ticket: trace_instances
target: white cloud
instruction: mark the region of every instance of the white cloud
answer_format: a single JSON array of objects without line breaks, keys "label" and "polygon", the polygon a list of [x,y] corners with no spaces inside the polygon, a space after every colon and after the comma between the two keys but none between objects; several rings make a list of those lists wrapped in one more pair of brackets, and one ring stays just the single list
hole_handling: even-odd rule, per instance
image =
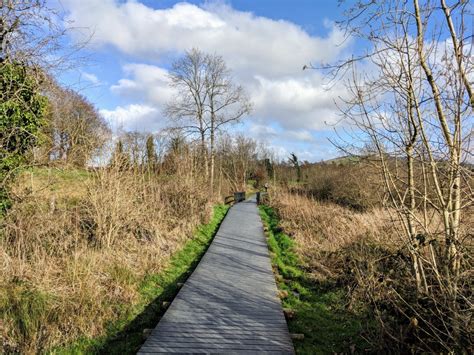
[{"label": "white cloud", "polygon": [[[339,86],[334,86],[330,92],[324,88],[323,79],[318,73],[313,72],[309,74],[302,74],[298,76],[272,79],[268,79],[258,75],[247,81],[245,86],[254,104],[253,117],[269,122],[276,122],[284,128],[291,130],[319,130],[328,128],[327,124],[334,124],[338,119],[334,102],[337,97],[345,94],[345,89]],[[176,94],[169,86],[168,71],[155,65],[141,64],[128,64],[123,67],[126,78],[120,79],[116,84],[111,86],[112,91],[124,97],[140,100],[161,110],[165,104]],[[293,139],[303,138],[302,135],[293,134]],[[309,140],[306,135],[303,140]]]},{"label": "white cloud", "polygon": [[314,141],[314,137],[309,130],[296,130],[298,131],[292,130],[288,130],[290,131],[286,131],[286,134],[289,138],[294,139],[300,141],[306,142],[310,142]]},{"label": "white cloud", "polygon": [[332,60],[337,57],[348,43],[343,41],[344,34],[334,27],[330,28],[328,36],[324,38],[311,36],[299,26],[291,22],[256,16],[249,12],[241,12],[221,3],[211,3],[201,7],[187,3],[179,3],[168,9],[154,9],[135,1],[128,1],[121,3],[111,0],[64,0],[66,7],[69,11],[68,20],[83,28],[89,28],[93,35],[91,42],[97,45],[113,45],[125,53],[153,60],[160,60],[164,54],[177,53],[196,47],[208,52],[217,52],[223,55],[233,69],[237,71],[256,73],[267,76],[292,74],[301,70],[303,66],[311,61],[315,62]]},{"label": "white cloud", "polygon": [[99,85],[101,82],[98,77],[94,74],[82,71],[81,72],[81,77],[88,81],[94,85]]},{"label": "white cloud", "polygon": [[[112,92],[122,96],[142,103],[141,107],[154,108],[156,116],[174,93],[168,86],[167,70],[170,60],[195,47],[207,52],[222,55],[233,72],[236,81],[246,88],[255,104],[253,121],[264,127],[274,123],[286,130],[284,138],[309,143],[312,139],[312,131],[328,129],[326,122],[335,123],[337,118],[334,100],[339,96],[345,96],[346,89],[340,85],[325,91],[323,78],[317,71],[302,71],[303,64],[329,62],[341,57],[351,42],[343,41],[344,35],[328,21],[324,24],[329,34],[323,37],[312,36],[296,24],[282,20],[275,20],[236,10],[221,2],[212,2],[199,6],[187,3],[179,3],[167,9],[154,9],[133,0],[120,2],[115,0],[63,0],[68,13],[67,19],[80,28],[89,28],[93,35],[91,44],[100,47],[112,46],[128,56],[135,63],[123,65],[124,76],[111,87]],[[120,109],[127,111],[130,118],[138,115],[129,107],[118,107],[115,111],[116,118],[124,113]],[[151,120],[134,118],[133,120],[151,124]],[[271,128],[264,133],[272,136]]]},{"label": "white cloud", "polygon": [[172,98],[174,91],[170,88],[167,70],[156,66],[144,64],[128,64],[123,67],[123,69],[127,77],[128,78],[120,79],[116,85],[111,85],[111,91],[121,95],[138,99],[142,99],[154,105],[162,106]]},{"label": "white cloud", "polygon": [[334,87],[329,91],[325,89],[323,79],[316,73],[312,73],[305,77],[268,79],[260,76],[256,77],[256,84],[253,89],[253,99],[255,103],[256,113],[261,116],[277,120],[284,128],[293,129],[327,129],[326,123],[334,123],[336,120],[336,109],[334,101],[337,97],[345,94],[345,89],[341,87]]},{"label": "white cloud", "polygon": [[287,160],[291,152],[295,152],[301,160],[315,161],[320,160],[325,157],[334,155],[334,151],[331,151],[331,147],[327,148],[327,141],[324,139],[317,139],[315,135],[309,130],[287,130],[280,128],[258,123],[250,122],[238,131],[247,135],[265,144],[275,155],[278,160]]},{"label": "white cloud", "polygon": [[118,106],[113,110],[101,109],[99,112],[110,125],[115,132],[120,130],[133,131],[154,131],[163,124],[162,120],[157,109],[148,105],[133,104],[125,106]]}]

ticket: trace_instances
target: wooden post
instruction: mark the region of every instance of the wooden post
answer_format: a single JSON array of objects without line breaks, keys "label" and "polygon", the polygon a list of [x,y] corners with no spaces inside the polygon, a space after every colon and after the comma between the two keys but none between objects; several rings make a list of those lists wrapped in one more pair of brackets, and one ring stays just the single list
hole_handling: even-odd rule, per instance
[{"label": "wooden post", "polygon": [[235,192],[234,195],[235,203],[240,202],[245,200],[245,192]]}]

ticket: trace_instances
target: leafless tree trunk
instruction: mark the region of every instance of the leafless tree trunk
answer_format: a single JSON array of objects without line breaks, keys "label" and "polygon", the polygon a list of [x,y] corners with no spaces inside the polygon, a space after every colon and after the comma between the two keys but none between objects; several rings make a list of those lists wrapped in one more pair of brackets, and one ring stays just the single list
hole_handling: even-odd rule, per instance
[{"label": "leafless tree trunk", "polygon": [[174,128],[180,129],[189,135],[198,134],[200,142],[201,156],[205,171],[205,175],[208,176],[208,157],[206,141],[206,137],[209,129],[205,109],[208,93],[206,89],[207,61],[207,56],[202,52],[196,49],[186,52],[186,55],[173,63],[170,73],[171,87],[177,91],[175,98],[167,104],[165,112],[168,117],[173,120],[176,125]]},{"label": "leafless tree trunk", "polygon": [[167,105],[165,114],[177,123],[176,127],[190,135],[196,134],[199,138],[205,170],[205,174],[209,179],[211,193],[213,193],[215,174],[215,156],[216,134],[228,124],[238,121],[241,117],[250,112],[251,106],[242,88],[233,84],[230,72],[221,56],[206,54],[194,48],[182,58],[175,62],[170,73],[171,86],[177,90],[176,98]]},{"label": "leafless tree trunk", "polygon": [[206,77],[206,88],[208,95],[207,109],[209,113],[210,123],[210,185],[211,193],[214,193],[215,157],[215,150],[216,132],[223,129],[227,125],[239,121],[240,118],[251,111],[251,105],[242,87],[234,85],[229,71],[222,57],[214,55],[207,57],[208,67],[208,74]]},{"label": "leafless tree trunk", "polygon": [[[371,49],[359,57],[328,67],[334,75],[344,78],[350,91],[350,97],[341,108],[346,118],[359,129],[358,143],[362,136],[375,148],[385,187],[407,237],[407,248],[412,256],[414,281],[417,292],[450,309],[450,314],[437,314],[441,322],[449,321],[449,337],[455,343],[466,330],[466,323],[462,324],[460,308],[461,291],[460,285],[467,236],[461,232],[462,213],[472,208],[472,170],[463,166],[463,160],[472,158],[472,153],[465,147],[470,147],[473,103],[472,86],[473,63],[468,56],[472,49],[472,36],[467,27],[467,17],[472,16],[468,1],[456,1],[449,5],[444,1],[390,0],[381,2],[358,1],[347,13],[347,19],[342,24],[349,34],[369,41]],[[443,222],[441,230],[431,222],[438,218]],[[355,139],[348,145],[359,148]],[[397,162],[404,161],[404,167]]]}]

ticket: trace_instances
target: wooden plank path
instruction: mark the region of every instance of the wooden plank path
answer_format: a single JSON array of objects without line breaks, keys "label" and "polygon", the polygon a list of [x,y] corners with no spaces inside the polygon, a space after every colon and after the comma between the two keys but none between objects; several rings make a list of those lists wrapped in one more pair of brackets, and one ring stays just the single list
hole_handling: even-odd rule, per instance
[{"label": "wooden plank path", "polygon": [[295,354],[277,291],[261,220],[254,199],[233,205],[221,225],[210,247],[193,273],[183,286],[158,324],[141,348],[138,354],[161,353],[225,353],[250,354],[254,353]]}]

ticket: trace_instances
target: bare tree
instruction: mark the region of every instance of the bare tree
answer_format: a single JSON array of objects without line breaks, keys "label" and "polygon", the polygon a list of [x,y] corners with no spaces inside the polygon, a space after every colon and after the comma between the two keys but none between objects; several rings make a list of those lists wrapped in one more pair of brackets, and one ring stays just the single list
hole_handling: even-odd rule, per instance
[{"label": "bare tree", "polygon": [[174,63],[170,72],[171,86],[177,90],[176,98],[167,104],[166,113],[177,124],[176,128],[183,130],[190,135],[197,134],[200,140],[202,156],[205,168],[205,173],[209,178],[211,191],[213,192],[215,171],[215,154],[216,134],[227,125],[238,121],[251,110],[251,105],[242,87],[234,84],[230,72],[221,56],[206,54],[196,49],[185,53],[185,56]]},{"label": "bare tree", "polygon": [[207,56],[207,68],[206,83],[207,101],[206,105],[209,113],[210,123],[209,121],[210,144],[210,187],[212,193],[214,188],[215,162],[215,148],[216,132],[222,129],[227,125],[236,122],[243,116],[250,113],[251,109],[251,105],[242,87],[233,84],[230,72],[221,56]]},{"label": "bare tree", "polygon": [[77,54],[79,49],[83,48],[88,40],[79,42],[75,45],[67,44],[64,37],[74,29],[63,18],[60,10],[53,7],[45,0],[2,0],[0,4],[0,62],[15,62],[43,72],[49,72],[67,67],[73,64],[73,59]]},{"label": "bare tree", "polygon": [[124,152],[129,157],[131,166],[136,169],[140,168],[146,164],[147,158],[147,134],[135,131],[133,132],[127,132],[122,136],[123,148]]},{"label": "bare tree", "polygon": [[[382,2],[358,1],[347,13],[347,20],[342,24],[349,34],[369,41],[370,47],[367,53],[331,67],[332,73],[344,77],[351,95],[341,108],[344,115],[357,129],[357,142],[363,141],[374,147],[390,204],[395,210],[402,226],[412,260],[415,287],[419,296],[428,297],[436,304],[435,322],[424,320],[424,332],[450,351],[468,331],[469,322],[461,308],[465,307],[466,297],[463,291],[463,270],[470,269],[466,255],[466,232],[461,228],[462,214],[472,209],[472,170],[463,168],[463,160],[472,158],[472,152],[464,148],[470,147],[473,102],[470,78],[473,72],[472,60],[468,56],[472,49],[472,34],[467,27],[467,19],[471,14],[468,1],[456,1],[449,5],[444,1],[414,1],[391,0]],[[443,330],[434,324],[444,324]],[[433,221],[441,220],[441,227]],[[443,309],[450,309],[447,315]]]},{"label": "bare tree", "polygon": [[43,92],[48,98],[50,111],[49,109],[48,124],[46,130],[49,137],[49,141],[45,142],[41,148],[44,152],[43,155],[47,155],[48,160],[55,161],[61,161],[67,164],[84,167],[98,150],[103,146],[110,133],[109,128],[104,120],[98,113],[94,107],[85,97],[70,89],[64,89],[53,81],[49,80],[49,85],[43,85]]},{"label": "bare tree", "polygon": [[208,177],[208,160],[206,142],[206,136],[209,129],[206,114],[206,103],[208,93],[206,89],[207,61],[207,56],[202,52],[196,49],[186,52],[184,56],[173,63],[169,74],[171,83],[171,87],[177,91],[177,95],[166,105],[165,112],[168,117],[174,121],[175,127],[189,135],[198,135],[200,141],[201,155],[205,168],[205,173]]},{"label": "bare tree", "polygon": [[245,190],[247,184],[247,180],[255,168],[258,156],[257,142],[253,139],[240,134],[237,135],[233,138],[227,134],[222,134],[220,137],[216,146],[216,156],[218,161],[217,165],[219,170],[228,182],[234,191],[241,191]]}]

